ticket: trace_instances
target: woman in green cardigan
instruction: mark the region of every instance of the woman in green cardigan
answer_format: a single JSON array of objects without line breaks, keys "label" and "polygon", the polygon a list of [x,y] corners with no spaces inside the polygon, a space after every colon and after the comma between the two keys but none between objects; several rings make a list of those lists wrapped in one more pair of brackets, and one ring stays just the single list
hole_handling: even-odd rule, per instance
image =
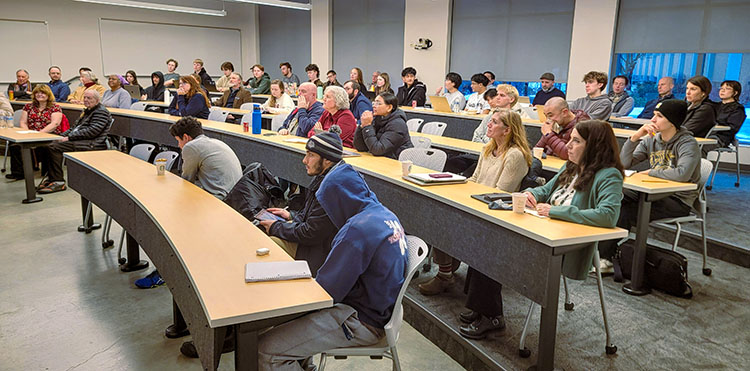
[{"label": "woman in green cardigan", "polygon": [[[611,126],[606,122],[599,120],[588,120],[576,124],[567,146],[569,157],[567,162],[553,178],[543,186],[527,190],[527,207],[535,208],[540,215],[581,224],[610,228],[615,227],[618,220],[622,196],[623,176],[624,172],[619,156],[619,147]],[[479,286],[471,284],[467,306],[471,311],[460,313],[460,320],[468,324],[459,328],[463,336],[475,339],[483,338],[488,331],[500,330],[505,327],[502,309],[502,299],[497,295],[490,295]],[[573,279],[584,279],[591,266],[595,247],[593,246],[566,254],[563,259],[563,275]]]}]

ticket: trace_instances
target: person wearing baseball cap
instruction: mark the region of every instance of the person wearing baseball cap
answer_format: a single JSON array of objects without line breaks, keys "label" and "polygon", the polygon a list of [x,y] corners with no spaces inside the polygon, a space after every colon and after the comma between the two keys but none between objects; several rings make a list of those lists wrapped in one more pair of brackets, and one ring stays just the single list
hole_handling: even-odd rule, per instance
[{"label": "person wearing baseball cap", "polygon": [[[684,100],[668,99],[657,104],[654,110],[654,115],[650,123],[644,125],[623,144],[620,155],[624,168],[630,168],[644,161],[649,161],[649,168],[640,172],[655,177],[685,183],[698,184],[700,177],[701,152],[695,138],[682,124],[686,117],[688,105]],[[699,187],[693,190],[676,192],[671,196],[652,202],[650,220],[685,216],[689,214],[692,206],[699,193]],[[638,203],[638,193],[625,189],[619,220],[617,226],[628,230],[637,223]],[[611,259],[615,252],[614,243],[600,243],[600,254],[603,259]]]},{"label": "person wearing baseball cap", "polygon": [[546,72],[540,76],[540,80],[542,87],[536,94],[532,103],[533,106],[540,105],[544,105],[550,98],[555,97],[560,97],[564,99],[566,96],[564,92],[554,86],[555,78],[554,73]]}]

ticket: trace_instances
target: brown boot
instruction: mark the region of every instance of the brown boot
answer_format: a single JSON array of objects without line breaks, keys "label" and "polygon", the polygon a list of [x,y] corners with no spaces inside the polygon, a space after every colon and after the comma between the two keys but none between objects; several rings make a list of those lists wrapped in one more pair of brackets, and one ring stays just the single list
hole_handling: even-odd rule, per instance
[{"label": "brown boot", "polygon": [[422,294],[427,296],[440,294],[453,285],[454,279],[452,274],[448,275],[443,275],[439,273],[434,277],[428,281],[424,283],[418,285],[418,289]]}]

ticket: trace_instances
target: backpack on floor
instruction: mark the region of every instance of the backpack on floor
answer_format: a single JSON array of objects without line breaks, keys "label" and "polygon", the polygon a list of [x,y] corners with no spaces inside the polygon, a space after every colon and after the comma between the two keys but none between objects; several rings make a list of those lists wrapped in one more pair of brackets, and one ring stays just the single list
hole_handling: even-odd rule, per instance
[{"label": "backpack on floor", "polygon": [[266,208],[278,206],[283,200],[283,192],[279,186],[274,176],[260,163],[252,163],[246,167],[242,177],[227,195],[224,201],[250,221],[255,220],[254,216],[261,210]]}]

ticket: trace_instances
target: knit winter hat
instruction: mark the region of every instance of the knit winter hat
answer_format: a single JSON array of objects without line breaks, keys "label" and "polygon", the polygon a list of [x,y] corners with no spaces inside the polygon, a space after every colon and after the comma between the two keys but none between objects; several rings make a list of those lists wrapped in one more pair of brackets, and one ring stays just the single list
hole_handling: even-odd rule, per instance
[{"label": "knit winter hat", "polygon": [[654,111],[658,111],[679,130],[686,117],[688,105],[686,101],[675,99],[669,99],[663,101],[659,103],[655,106]]},{"label": "knit winter hat", "polygon": [[318,154],[324,158],[334,162],[338,162],[342,160],[342,155],[343,151],[342,142],[338,134],[330,132],[323,132],[310,138],[306,145],[306,149],[310,151]]}]

